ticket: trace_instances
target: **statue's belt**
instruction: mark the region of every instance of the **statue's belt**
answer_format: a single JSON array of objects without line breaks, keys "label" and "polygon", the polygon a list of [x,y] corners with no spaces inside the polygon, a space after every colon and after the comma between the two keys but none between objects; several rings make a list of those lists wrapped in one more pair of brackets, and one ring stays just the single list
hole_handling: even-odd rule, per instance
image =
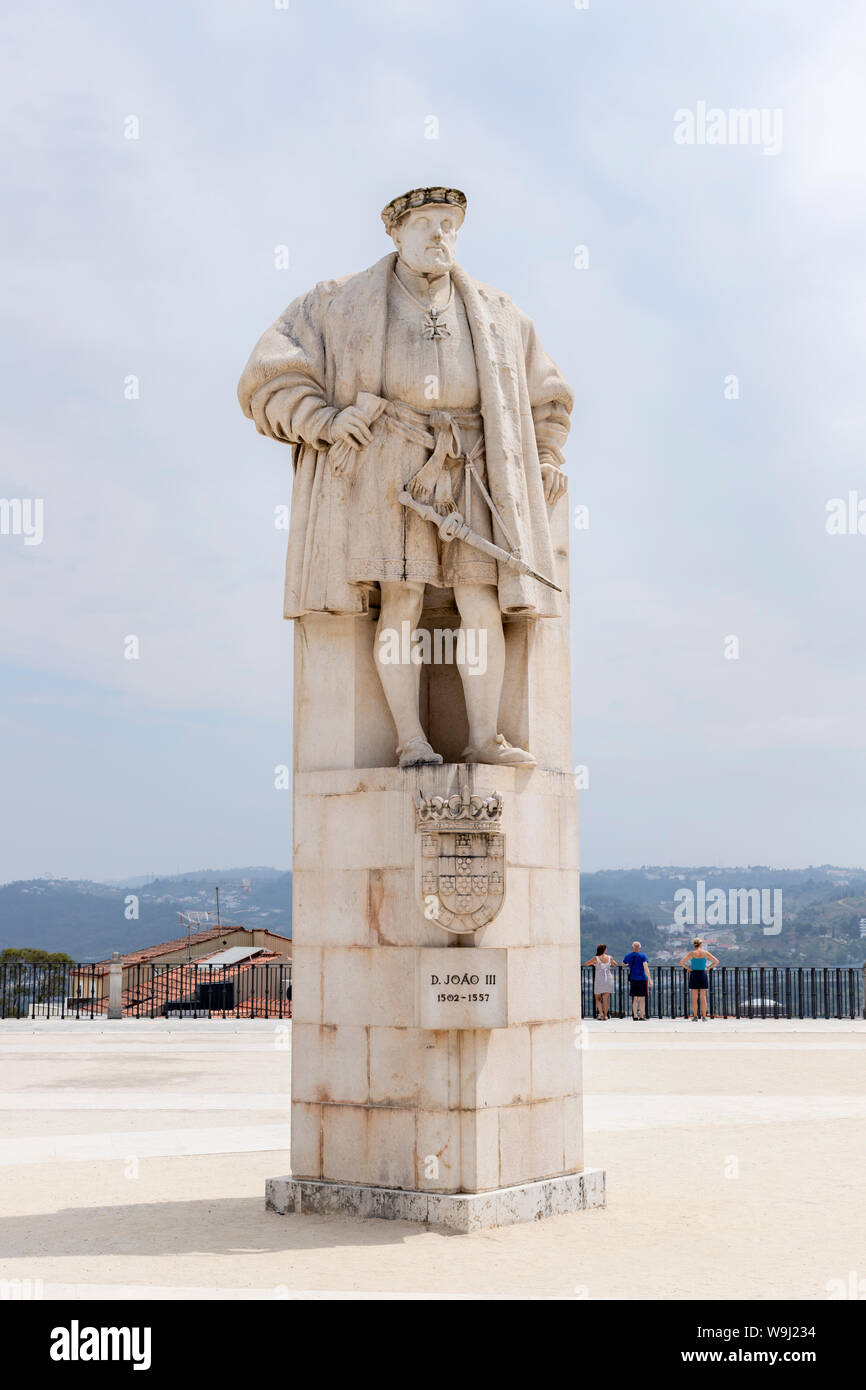
[{"label": "statue's belt", "polygon": [[[391,400],[385,407],[384,416],[387,424],[412,442],[432,450],[430,456],[406,485],[407,490],[419,501],[432,504],[442,517],[457,510],[453,495],[451,473],[456,468],[470,469],[484,454],[483,421],[480,410],[457,411],[433,410],[427,412],[420,411],[404,402]],[[481,432],[469,452],[463,449],[460,428]]]},{"label": "statue's belt", "polygon": [[[405,438],[432,451],[429,458],[405,485],[398,500],[426,521],[435,524],[442,542],[461,541],[507,567],[534,578],[557,592],[562,592],[553,581],[536,571],[524,560],[509,534],[502,516],[475,464],[484,453],[483,421],[480,411],[421,411],[401,401],[388,401],[371,393],[358,394],[356,405],[371,426],[380,417]],[[472,486],[473,478],[508,546],[507,551],[471,528]],[[452,492],[450,474],[458,466],[463,467],[465,481],[462,516],[457,509]],[[478,431],[478,439],[469,451],[462,450],[460,427]],[[342,441],[330,448],[349,451],[351,446]]]}]

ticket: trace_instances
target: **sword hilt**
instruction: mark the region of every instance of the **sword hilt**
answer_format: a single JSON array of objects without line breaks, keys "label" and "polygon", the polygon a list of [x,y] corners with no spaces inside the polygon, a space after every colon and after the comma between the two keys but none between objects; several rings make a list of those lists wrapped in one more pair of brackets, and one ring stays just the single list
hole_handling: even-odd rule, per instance
[{"label": "sword hilt", "polygon": [[470,528],[460,512],[452,512],[441,518],[438,523],[438,531],[442,541],[451,541],[457,539],[464,540],[470,533]]}]

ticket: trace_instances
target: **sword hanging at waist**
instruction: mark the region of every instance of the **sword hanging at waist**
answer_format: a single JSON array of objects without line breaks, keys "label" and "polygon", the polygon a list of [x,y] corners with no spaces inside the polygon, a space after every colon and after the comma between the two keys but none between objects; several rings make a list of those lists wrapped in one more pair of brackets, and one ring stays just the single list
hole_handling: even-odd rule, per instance
[{"label": "sword hanging at waist", "polygon": [[461,540],[471,547],[495,559],[500,563],[522,574],[528,575],[557,592],[562,592],[561,588],[552,581],[534,570],[519,557],[474,532],[467,523],[459,511],[451,511],[443,517],[433,506],[417,500],[405,489],[399,493],[399,501],[424,519],[435,524],[443,541]]}]

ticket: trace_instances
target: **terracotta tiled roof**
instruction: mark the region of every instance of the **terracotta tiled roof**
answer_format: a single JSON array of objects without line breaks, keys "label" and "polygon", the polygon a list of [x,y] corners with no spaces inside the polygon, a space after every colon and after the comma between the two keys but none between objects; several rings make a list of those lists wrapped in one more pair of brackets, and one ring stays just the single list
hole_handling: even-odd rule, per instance
[{"label": "terracotta tiled roof", "polygon": [[[174,953],[187,947],[189,938],[185,935],[171,940],[122,954],[121,962],[124,967],[146,962],[158,956]],[[193,944],[220,939],[227,935],[243,932],[252,940],[253,932],[257,932],[280,941],[290,942],[291,938],[266,928],[248,928],[235,924],[224,924],[219,927],[215,927],[195,932],[191,938]],[[98,972],[102,968],[107,968],[111,961],[105,960],[87,968]]]},{"label": "terracotta tiled roof", "polygon": [[[186,948],[189,938],[184,936],[134,951],[125,953],[121,957],[122,964],[126,966],[146,961],[153,957],[175,952]],[[219,927],[196,932],[191,939],[197,943],[220,938],[229,930],[237,930],[237,928]]]},{"label": "terracotta tiled roof", "polygon": [[[210,1017],[271,1017],[290,1018],[292,1009],[286,995],[291,976],[291,966],[279,953],[267,951],[229,968],[213,967],[212,972],[198,969],[198,962],[176,964],[154,970],[149,969],[147,963],[129,977],[131,986],[122,990],[122,1009],[124,1016],[144,1018],[164,1016],[166,1010],[194,1001],[203,985],[217,986],[224,982],[232,987],[233,1005],[228,1011],[210,1008]],[[243,998],[240,987],[243,976],[255,970],[251,991]],[[104,1013],[108,1000],[100,1000],[97,1011]]]}]

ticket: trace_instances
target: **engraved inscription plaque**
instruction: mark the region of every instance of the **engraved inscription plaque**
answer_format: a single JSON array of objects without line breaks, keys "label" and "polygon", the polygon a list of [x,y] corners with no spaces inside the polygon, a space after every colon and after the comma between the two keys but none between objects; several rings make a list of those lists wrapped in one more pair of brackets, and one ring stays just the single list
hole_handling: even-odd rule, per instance
[{"label": "engraved inscription plaque", "polygon": [[418,952],[417,982],[419,1026],[424,1030],[503,1028],[507,1026],[507,951],[503,948],[421,948]]}]

